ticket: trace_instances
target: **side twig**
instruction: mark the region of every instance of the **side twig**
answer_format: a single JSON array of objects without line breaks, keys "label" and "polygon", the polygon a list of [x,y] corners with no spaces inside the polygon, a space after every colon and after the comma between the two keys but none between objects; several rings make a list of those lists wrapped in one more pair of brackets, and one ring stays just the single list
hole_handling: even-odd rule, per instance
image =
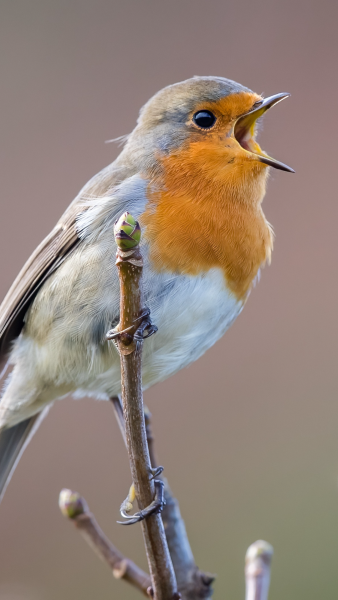
[{"label": "side twig", "polygon": [[273,554],[273,547],[267,542],[262,540],[258,540],[249,547],[246,554],[245,561],[246,600],[268,600],[268,596],[270,581],[270,574],[271,562]]},{"label": "side twig", "polygon": [[[142,355],[142,341],[134,342],[133,337],[140,322],[140,318],[144,311],[142,283],[142,276],[143,264],[141,253],[137,242],[129,244],[129,240],[135,240],[135,236],[127,232],[127,245],[125,244],[126,230],[130,231],[133,220],[130,215],[124,213],[115,226],[115,236],[118,246],[116,264],[118,268],[120,284],[120,320],[117,330],[119,334],[116,339],[120,354],[123,410],[127,445],[131,471],[137,500],[140,510],[144,509],[151,504],[154,498],[155,488],[153,481],[145,428],[142,389],[141,359]],[[155,600],[174,600],[180,597],[177,591],[176,579],[169,552],[161,516],[154,513],[141,523],[143,533]],[[134,220],[136,232],[138,225]],[[125,251],[128,246],[133,249]]]},{"label": "side twig", "polygon": [[95,518],[91,513],[85,500],[77,493],[67,489],[61,491],[59,499],[59,506],[63,515],[71,520],[77,529],[81,532],[82,536],[99,557],[109,565],[115,578],[119,579],[123,579],[131,584],[149,598],[148,591],[151,586],[151,580],[148,574],[141,569],[132,561],[123,555],[110,541],[100,528]]}]

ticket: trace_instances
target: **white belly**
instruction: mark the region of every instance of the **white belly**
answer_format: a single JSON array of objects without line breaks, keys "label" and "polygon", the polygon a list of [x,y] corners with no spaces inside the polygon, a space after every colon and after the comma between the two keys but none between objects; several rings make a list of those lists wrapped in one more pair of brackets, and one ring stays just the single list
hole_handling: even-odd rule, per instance
[{"label": "white belly", "polygon": [[[143,351],[143,385],[145,389],[156,383],[165,379],[197,359],[221,337],[234,321],[243,308],[243,303],[238,301],[234,295],[226,288],[223,274],[220,270],[214,269],[202,276],[194,277],[181,277],[166,294],[158,296],[149,297],[147,303],[151,311],[152,320],[158,327],[158,332],[144,342]],[[120,376],[119,363],[115,361],[112,367],[92,379],[85,390],[77,390],[76,395],[81,396],[89,392],[94,395],[112,395],[120,393]]]},{"label": "white belly", "polygon": [[215,269],[202,276],[185,278],[185,283],[177,290],[164,299],[160,307],[154,310],[154,321],[159,327],[159,332],[145,343],[143,376],[144,386],[148,387],[154,383],[162,380],[197,359],[221,337],[234,321],[240,312],[243,306],[225,286],[224,276],[220,270]]}]

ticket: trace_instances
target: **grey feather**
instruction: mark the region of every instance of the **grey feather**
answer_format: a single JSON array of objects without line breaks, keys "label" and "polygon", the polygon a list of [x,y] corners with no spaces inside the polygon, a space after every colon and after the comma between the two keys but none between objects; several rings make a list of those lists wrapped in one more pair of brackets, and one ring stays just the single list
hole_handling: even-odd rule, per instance
[{"label": "grey feather", "polygon": [[0,502],[2,498],[19,460],[21,456],[49,409],[47,408],[40,413],[23,421],[12,427],[4,429],[0,432]]}]

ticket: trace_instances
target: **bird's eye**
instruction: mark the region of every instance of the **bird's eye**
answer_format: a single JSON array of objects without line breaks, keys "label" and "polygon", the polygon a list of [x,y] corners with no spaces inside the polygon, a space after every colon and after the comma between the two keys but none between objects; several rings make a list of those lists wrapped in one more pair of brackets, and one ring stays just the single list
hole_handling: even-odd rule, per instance
[{"label": "bird's eye", "polygon": [[195,113],[193,117],[193,122],[199,127],[203,129],[210,129],[215,124],[216,120],[216,119],[215,115],[211,112],[207,110],[203,110]]}]

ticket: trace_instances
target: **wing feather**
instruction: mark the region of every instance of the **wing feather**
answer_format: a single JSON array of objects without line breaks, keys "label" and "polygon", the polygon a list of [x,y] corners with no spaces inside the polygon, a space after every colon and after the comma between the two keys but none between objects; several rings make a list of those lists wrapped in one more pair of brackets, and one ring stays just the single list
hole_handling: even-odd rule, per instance
[{"label": "wing feather", "polygon": [[25,314],[29,303],[33,298],[44,281],[63,261],[80,242],[76,227],[76,218],[84,209],[77,202],[71,204],[60,220],[51,232],[36,249],[25,264],[16,278],[0,306],[0,359],[4,358],[9,349],[11,341],[18,336],[23,326]]}]

